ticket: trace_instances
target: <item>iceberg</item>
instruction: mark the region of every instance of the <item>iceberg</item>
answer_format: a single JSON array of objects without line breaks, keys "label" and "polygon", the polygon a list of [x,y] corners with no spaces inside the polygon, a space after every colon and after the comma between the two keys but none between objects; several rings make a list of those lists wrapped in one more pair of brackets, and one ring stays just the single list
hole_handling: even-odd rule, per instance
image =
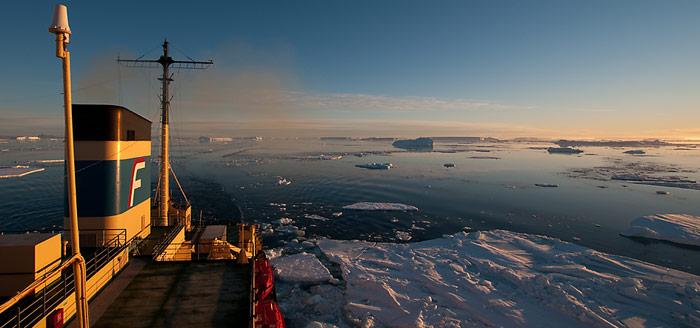
[{"label": "iceberg", "polygon": [[398,203],[367,202],[359,202],[349,205],[343,206],[343,209],[352,210],[382,211],[416,211],[420,210],[417,207],[409,205]]},{"label": "iceberg", "polygon": [[696,216],[687,214],[656,214],[638,218],[632,221],[628,229],[621,233],[623,236],[632,237],[639,237],[667,241],[680,244],[700,247],[700,216]]},{"label": "iceberg", "polygon": [[420,137],[422,138],[403,140],[397,140],[392,143],[393,147],[409,150],[433,150],[433,139],[425,137]]},{"label": "iceberg", "polygon": [[[318,247],[329,260],[339,265],[344,283],[343,288],[326,284],[314,286],[320,296],[333,295],[333,303],[339,302],[350,325],[374,327],[547,327],[700,326],[700,277],[622,256],[611,255],[549,237],[496,230],[448,235],[443,238],[407,244],[379,243],[360,241],[318,240]],[[323,317],[324,312],[296,307],[305,313],[290,313],[307,321],[336,319]],[[305,272],[312,264],[318,266],[316,258],[308,254],[295,256],[291,262],[309,259],[311,263],[292,266]],[[302,290],[297,290],[281,299],[281,306],[295,302],[295,293],[306,299],[310,296]],[[318,281],[327,278],[326,271],[316,266],[319,276]]]}]

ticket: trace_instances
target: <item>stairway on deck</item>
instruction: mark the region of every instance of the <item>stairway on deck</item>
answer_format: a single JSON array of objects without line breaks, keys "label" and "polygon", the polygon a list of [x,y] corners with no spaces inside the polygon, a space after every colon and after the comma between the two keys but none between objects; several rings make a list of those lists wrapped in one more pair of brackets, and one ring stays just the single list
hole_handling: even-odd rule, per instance
[{"label": "stairway on deck", "polygon": [[191,241],[185,241],[177,250],[173,256],[171,260],[172,261],[191,261],[192,259],[192,245]]}]

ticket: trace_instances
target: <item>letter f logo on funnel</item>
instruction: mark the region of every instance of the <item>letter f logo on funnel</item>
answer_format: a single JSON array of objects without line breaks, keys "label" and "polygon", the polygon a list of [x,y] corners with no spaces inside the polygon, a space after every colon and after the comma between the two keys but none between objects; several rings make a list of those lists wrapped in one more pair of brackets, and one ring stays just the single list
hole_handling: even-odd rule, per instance
[{"label": "letter f logo on funnel", "polygon": [[134,202],[134,194],[136,189],[142,187],[141,179],[137,179],[138,171],[145,168],[146,165],[144,157],[135,159],[133,164],[132,171],[131,185],[129,197],[129,207],[132,207]]}]

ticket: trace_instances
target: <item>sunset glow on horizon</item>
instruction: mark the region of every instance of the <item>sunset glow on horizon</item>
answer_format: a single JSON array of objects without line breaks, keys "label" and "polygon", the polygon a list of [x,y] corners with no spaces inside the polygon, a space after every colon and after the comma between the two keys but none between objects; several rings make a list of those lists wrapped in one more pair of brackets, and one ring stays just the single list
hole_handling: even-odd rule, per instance
[{"label": "sunset glow on horizon", "polygon": [[[116,65],[116,56],[152,56],[165,36],[173,43],[176,57],[214,58],[215,65],[203,74],[174,71],[174,112],[184,130],[196,135],[206,121],[239,129],[260,130],[279,135],[321,135],[335,132],[351,135],[390,134],[400,136],[433,135],[478,135],[502,137],[589,138],[655,138],[700,139],[700,94],[698,90],[700,71],[700,3],[692,1],[655,2],[625,1],[532,1],[446,1],[437,6],[416,2],[356,2],[314,1],[302,3],[214,3],[202,8],[171,7],[167,16],[158,15],[160,4],[141,4],[135,12],[128,3],[99,4],[77,1],[71,4],[71,24],[81,29],[72,38],[75,102],[122,104],[151,119],[158,109],[156,71],[135,71]],[[45,31],[38,28],[46,18],[37,14],[51,10],[52,1],[6,3],[5,12],[15,13],[0,21],[0,26],[19,32],[9,34],[7,43],[22,51],[8,51],[2,64],[0,111],[6,119],[0,125],[0,135],[61,132],[60,112],[55,105],[60,96],[59,80],[45,78],[55,72]],[[128,24],[118,23],[114,17],[128,17]]]}]

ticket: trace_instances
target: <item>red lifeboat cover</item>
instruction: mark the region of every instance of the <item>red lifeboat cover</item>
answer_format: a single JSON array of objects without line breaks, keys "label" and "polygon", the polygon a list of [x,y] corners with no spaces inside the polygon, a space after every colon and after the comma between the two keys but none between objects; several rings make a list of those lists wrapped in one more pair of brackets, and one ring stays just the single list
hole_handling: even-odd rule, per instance
[{"label": "red lifeboat cover", "polygon": [[268,299],[273,295],[274,285],[274,278],[272,268],[267,258],[262,258],[254,261],[255,277],[255,286],[256,284],[255,296],[257,301],[260,301]]},{"label": "red lifeboat cover", "polygon": [[274,300],[265,300],[257,303],[256,306],[256,328],[285,328],[285,323],[278,305]]}]

